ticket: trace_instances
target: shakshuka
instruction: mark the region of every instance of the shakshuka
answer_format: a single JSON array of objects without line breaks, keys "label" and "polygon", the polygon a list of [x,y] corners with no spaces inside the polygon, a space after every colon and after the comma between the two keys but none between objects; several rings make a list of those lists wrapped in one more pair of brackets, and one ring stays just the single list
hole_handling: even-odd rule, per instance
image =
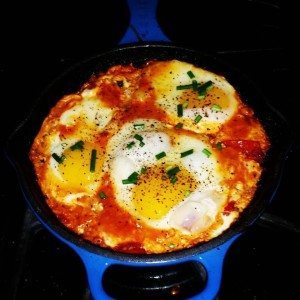
[{"label": "shakshuka", "polygon": [[151,61],[138,68],[131,65],[119,65],[111,67],[107,72],[95,75],[74,94],[64,95],[56,104],[45,119],[31,147],[30,158],[34,166],[38,182],[51,209],[65,226],[92,243],[121,252],[134,253],[163,253],[184,249],[209,240],[219,235],[232,224],[251,201],[257,188],[262,170],[262,163],[269,146],[269,141],[265,131],[249,106],[244,102],[231,84],[223,77],[185,62],[173,60],[169,61]]}]

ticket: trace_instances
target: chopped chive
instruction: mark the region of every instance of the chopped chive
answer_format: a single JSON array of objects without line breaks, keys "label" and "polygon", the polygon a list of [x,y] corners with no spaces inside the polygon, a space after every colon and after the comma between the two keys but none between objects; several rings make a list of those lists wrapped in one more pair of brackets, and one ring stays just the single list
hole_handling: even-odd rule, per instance
[{"label": "chopped chive", "polygon": [[141,135],[137,134],[135,134],[134,137],[136,139],[141,142],[140,143],[139,145],[142,147],[146,144],[143,142],[143,137]]},{"label": "chopped chive", "polygon": [[163,152],[161,152],[155,155],[156,159],[158,160],[166,156],[166,154],[163,150]]},{"label": "chopped chive", "polygon": [[174,177],[180,170],[181,169],[177,166],[175,167],[174,167],[167,171],[167,174],[169,178]]},{"label": "chopped chive", "polygon": [[53,153],[52,156],[59,164],[63,162],[65,158],[65,156],[64,155],[60,156],[55,153]]},{"label": "chopped chive", "polygon": [[133,172],[128,178],[130,180],[137,180],[138,176],[138,173],[137,172]]},{"label": "chopped chive", "polygon": [[140,172],[141,174],[145,174],[147,170],[147,167],[142,167]]},{"label": "chopped chive", "polygon": [[170,178],[170,182],[173,184],[179,179],[175,176],[173,176]]},{"label": "chopped chive", "polygon": [[177,107],[177,115],[178,117],[182,117],[183,115],[183,105],[182,104],[178,104]]},{"label": "chopped chive", "polygon": [[181,152],[181,158],[185,157],[192,154],[194,151],[195,150],[191,149],[184,152]]},{"label": "chopped chive", "polygon": [[128,143],[126,147],[128,148],[126,149],[131,149],[135,144],[135,142],[133,141],[129,143]]},{"label": "chopped chive", "polygon": [[210,157],[212,153],[207,149],[205,147],[202,151],[202,153],[203,153],[208,157]]},{"label": "chopped chive", "polygon": [[198,87],[197,89],[199,98],[202,99],[206,96],[207,91],[212,87],[213,83],[212,81],[207,81],[207,82],[199,86]]},{"label": "chopped chive", "polygon": [[221,106],[217,104],[213,104],[211,108],[211,110],[217,112],[222,110]]},{"label": "chopped chive", "polygon": [[175,88],[178,90],[183,90],[192,88],[194,86],[191,84],[187,84],[189,85],[180,85]]},{"label": "chopped chive", "polygon": [[100,191],[99,196],[101,199],[107,199],[107,195],[102,191]]},{"label": "chopped chive", "polygon": [[189,102],[187,101],[182,104],[183,106],[183,108],[187,108],[189,104]]},{"label": "chopped chive", "polygon": [[191,191],[190,190],[186,190],[184,194],[185,197],[189,196],[191,193]]},{"label": "chopped chive", "polygon": [[183,128],[183,123],[177,123],[175,126],[175,128],[179,129]]},{"label": "chopped chive", "polygon": [[191,78],[195,78],[195,76],[192,71],[188,71],[187,74],[189,77],[189,78],[193,79]]},{"label": "chopped chive", "polygon": [[197,115],[195,119],[194,120],[194,121],[196,124],[199,123],[202,118],[202,116],[201,115]]},{"label": "chopped chive", "polygon": [[138,174],[137,172],[133,172],[127,179],[122,180],[122,183],[125,184],[136,184],[138,179]]},{"label": "chopped chive", "polygon": [[195,91],[197,91],[198,88],[198,84],[196,80],[193,80],[192,83],[192,89]]},{"label": "chopped chive", "polygon": [[83,141],[79,141],[77,142],[73,145],[69,148],[73,151],[76,150],[83,150],[84,143]]},{"label": "chopped chive", "polygon": [[134,138],[141,142],[142,140],[143,142],[143,137],[141,135],[137,134],[136,135],[135,133]]},{"label": "chopped chive", "polygon": [[134,182],[132,182],[132,181],[128,179],[125,179],[121,181],[123,182],[121,183],[126,184],[134,184]]},{"label": "chopped chive", "polygon": [[96,158],[97,152],[96,148],[95,150],[94,148],[91,153],[90,166],[90,172],[95,172],[96,162],[97,156]]},{"label": "chopped chive", "polygon": [[141,123],[140,124],[136,124],[132,125],[134,126],[134,129],[144,129],[145,128],[145,124]]},{"label": "chopped chive", "polygon": [[168,165],[167,164],[166,169],[167,172],[173,168],[173,165]]},{"label": "chopped chive", "polygon": [[222,150],[223,147],[221,142],[219,142],[216,144],[216,148],[219,150]]}]

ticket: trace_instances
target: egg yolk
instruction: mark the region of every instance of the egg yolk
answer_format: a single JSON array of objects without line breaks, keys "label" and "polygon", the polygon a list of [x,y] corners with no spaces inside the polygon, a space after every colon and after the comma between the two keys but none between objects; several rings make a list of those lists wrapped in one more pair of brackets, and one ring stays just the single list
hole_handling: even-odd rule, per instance
[{"label": "egg yolk", "polygon": [[[102,154],[101,150],[91,143],[84,143],[83,149],[77,149],[73,150],[70,148],[66,149],[63,153],[64,157],[65,157],[62,163],[58,166],[60,174],[68,187],[77,188],[84,188],[88,184],[92,183],[99,180],[102,164]],[[95,170],[91,172],[90,167],[92,159],[92,150],[96,150]]]},{"label": "egg yolk", "polygon": [[139,215],[145,218],[156,220],[160,219],[166,215],[171,209],[185,199],[189,194],[195,190],[197,186],[197,182],[187,169],[180,167],[180,171],[176,175],[177,181],[173,184],[168,176],[164,167],[155,166],[147,169],[146,173],[141,175],[137,184],[133,190],[133,204],[135,209]]},{"label": "egg yolk", "polygon": [[223,110],[229,107],[229,99],[226,93],[221,89],[215,86],[208,90],[208,91],[204,99],[200,99],[199,100],[198,93],[192,90],[187,90],[183,92],[180,99],[180,103],[184,105],[187,105],[187,108],[199,108],[215,104],[220,106]]}]

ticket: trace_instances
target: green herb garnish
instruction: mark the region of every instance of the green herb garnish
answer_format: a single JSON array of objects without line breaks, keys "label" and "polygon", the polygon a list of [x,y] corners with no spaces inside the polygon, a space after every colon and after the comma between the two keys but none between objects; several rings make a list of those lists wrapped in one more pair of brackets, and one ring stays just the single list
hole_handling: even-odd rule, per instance
[{"label": "green herb garnish", "polygon": [[138,134],[136,134],[135,133],[134,138],[141,142],[142,140],[143,142],[143,137]]},{"label": "green herb garnish", "polygon": [[177,179],[176,174],[180,171],[179,167],[175,166],[177,167],[172,167],[166,170],[168,171],[166,172],[171,183],[174,184],[178,181],[178,177]]},{"label": "green herb garnish", "polygon": [[177,115],[178,117],[182,117],[183,115],[183,105],[182,104],[178,104],[177,107]]},{"label": "green herb garnish", "polygon": [[143,141],[143,137],[141,135],[137,134],[135,134],[134,137],[136,140],[140,141],[140,144],[139,144],[142,148],[145,144]]},{"label": "green herb garnish", "polygon": [[195,150],[191,149],[184,152],[181,152],[181,158],[185,157],[192,154],[194,151]]},{"label": "green herb garnish", "polygon": [[189,196],[191,193],[191,191],[190,190],[186,190],[184,194],[185,197]]},{"label": "green herb garnish", "polygon": [[194,86],[191,84],[187,84],[189,85],[180,85],[176,87],[177,90],[181,90],[190,89]]},{"label": "green herb garnish", "polygon": [[196,124],[199,123],[202,118],[202,116],[201,115],[197,115],[195,119],[194,120],[194,121]]},{"label": "green herb garnish", "polygon": [[127,179],[122,180],[122,183],[125,184],[136,184],[138,179],[138,175],[140,175],[136,172],[133,172]]},{"label": "green herb garnish", "polygon": [[135,142],[133,141],[129,143],[128,143],[126,147],[128,148],[126,149],[131,149],[135,144]]},{"label": "green herb garnish", "polygon": [[203,153],[208,157],[210,157],[212,153],[207,149],[205,147],[202,151],[202,153]]},{"label": "green herb garnish", "polygon": [[145,124],[141,123],[140,124],[136,124],[132,125],[134,126],[134,129],[144,129],[145,128]]},{"label": "green herb garnish", "polygon": [[79,141],[77,142],[73,145],[69,148],[73,151],[76,150],[83,150],[84,143],[83,141]]},{"label": "green herb garnish", "polygon": [[189,77],[189,78],[193,79],[191,78],[195,78],[195,76],[192,71],[188,71],[187,74]]},{"label": "green herb garnish", "polygon": [[65,156],[63,155],[60,156],[55,153],[53,153],[52,156],[59,164],[63,162],[65,158]]},{"label": "green herb garnish", "polygon": [[99,196],[101,199],[107,199],[107,195],[102,191],[100,191]]},{"label": "green herb garnish", "polygon": [[189,104],[189,102],[187,101],[182,104],[183,108],[187,108]]},{"label": "green herb garnish", "polygon": [[147,170],[147,167],[142,167],[140,172],[141,174],[145,174]]},{"label": "green herb garnish", "polygon": [[197,91],[198,88],[198,84],[196,80],[193,80],[192,83],[192,89],[195,91]]},{"label": "green herb garnish", "polygon": [[157,160],[158,160],[166,156],[166,153],[165,152],[161,152],[155,155],[155,156]]},{"label": "green herb garnish", "polygon": [[206,95],[208,90],[212,87],[213,83],[212,81],[207,81],[207,82],[197,87],[199,88],[197,88],[198,94],[198,98],[201,99],[205,98]]},{"label": "green herb garnish", "polygon": [[94,148],[91,153],[90,166],[90,172],[95,172],[96,162],[97,156],[96,158],[97,152],[96,148],[95,150]]},{"label": "green herb garnish", "polygon": [[211,110],[217,112],[222,110],[221,106],[217,104],[213,104],[211,108]]},{"label": "green herb garnish", "polygon": [[168,170],[167,173],[168,177],[170,178],[176,175],[180,170],[181,169],[177,166],[175,167],[174,167]]},{"label": "green herb garnish", "polygon": [[175,126],[176,129],[180,129],[183,128],[183,123],[177,123]]},{"label": "green herb garnish", "polygon": [[222,144],[223,143],[219,142],[216,144],[216,147],[218,150],[222,150],[223,148]]},{"label": "green herb garnish", "polygon": [[173,185],[176,181],[177,183],[178,178],[176,176],[172,176],[170,179],[170,181]]}]

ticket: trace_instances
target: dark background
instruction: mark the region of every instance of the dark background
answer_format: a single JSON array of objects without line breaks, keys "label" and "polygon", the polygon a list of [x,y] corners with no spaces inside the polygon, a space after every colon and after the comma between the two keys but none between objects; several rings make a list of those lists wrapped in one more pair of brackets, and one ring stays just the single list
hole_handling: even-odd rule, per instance
[{"label": "dark background", "polygon": [[[299,294],[295,275],[300,268],[299,258],[300,248],[299,237],[298,182],[300,148],[298,140],[299,133],[296,129],[299,125],[299,86],[296,70],[297,56],[295,42],[299,37],[296,9],[286,1],[267,0],[215,1],[193,1],[185,0],[178,3],[171,1],[159,1],[157,17],[164,32],[173,42],[216,55],[232,64],[254,80],[272,104],[283,113],[295,129],[296,142],[286,164],[282,183],[265,217],[234,244],[226,259],[219,299],[272,299],[280,297],[287,299]],[[108,1],[96,5],[89,0],[78,4],[71,2],[67,5],[48,1],[35,4],[13,2],[2,4],[0,21],[1,39],[0,74],[1,78],[1,144],[28,112],[40,93],[54,78],[73,64],[117,45],[129,23],[129,13],[125,1]],[[26,209],[13,170],[1,154],[1,175],[0,260],[0,291],[5,299],[89,299],[84,270],[78,258],[72,252],[42,229]]]}]

